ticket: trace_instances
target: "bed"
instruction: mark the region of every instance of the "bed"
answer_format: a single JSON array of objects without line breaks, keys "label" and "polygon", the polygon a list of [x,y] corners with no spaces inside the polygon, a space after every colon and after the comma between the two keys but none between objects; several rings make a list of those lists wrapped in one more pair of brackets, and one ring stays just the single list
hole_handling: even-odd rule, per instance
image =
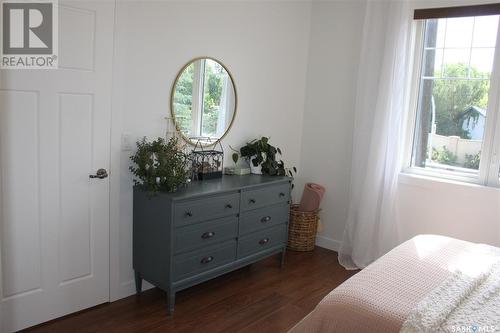
[{"label": "bed", "polygon": [[[500,281],[500,272],[498,263],[500,259],[500,249],[490,246],[477,244],[442,236],[430,235],[420,235],[400,245],[354,276],[335,289],[320,302],[315,309],[293,328],[290,333],[336,332],[349,333],[372,332],[376,333],[405,332],[451,332],[470,331],[496,332],[500,327]],[[472,310],[466,306],[476,306],[486,300],[469,299],[473,290],[482,290],[488,304],[478,309],[485,309],[491,314],[473,311],[477,316],[470,316]],[[458,313],[458,305],[464,305],[463,314]],[[457,290],[456,284],[462,285],[462,291]],[[445,321],[453,317],[457,317],[455,321]],[[464,321],[464,314],[469,315]]]}]

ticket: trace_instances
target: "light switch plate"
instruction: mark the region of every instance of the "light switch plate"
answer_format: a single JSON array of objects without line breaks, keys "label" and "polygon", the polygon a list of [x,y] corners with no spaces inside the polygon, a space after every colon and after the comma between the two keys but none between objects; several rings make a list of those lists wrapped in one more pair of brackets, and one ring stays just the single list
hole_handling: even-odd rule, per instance
[{"label": "light switch plate", "polygon": [[122,142],[121,147],[122,145],[122,151],[130,151],[133,149],[132,144],[132,137],[130,134],[126,133],[122,134]]}]

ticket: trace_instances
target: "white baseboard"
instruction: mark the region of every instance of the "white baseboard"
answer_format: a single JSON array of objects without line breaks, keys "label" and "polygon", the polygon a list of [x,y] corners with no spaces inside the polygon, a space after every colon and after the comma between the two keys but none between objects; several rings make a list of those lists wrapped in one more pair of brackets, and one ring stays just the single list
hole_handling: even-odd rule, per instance
[{"label": "white baseboard", "polygon": [[338,252],[340,248],[341,241],[330,238],[326,236],[322,236],[320,235],[316,237],[316,245],[323,248]]}]

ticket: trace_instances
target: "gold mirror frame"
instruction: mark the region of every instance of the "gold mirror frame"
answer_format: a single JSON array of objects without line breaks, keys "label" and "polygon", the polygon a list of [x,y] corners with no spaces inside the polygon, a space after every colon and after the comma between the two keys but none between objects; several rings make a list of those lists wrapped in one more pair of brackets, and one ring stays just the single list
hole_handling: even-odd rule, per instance
[{"label": "gold mirror frame", "polygon": [[234,122],[236,116],[238,104],[238,98],[237,91],[234,78],[231,73],[223,63],[219,60],[215,58],[211,57],[197,57],[192,59],[184,65],[178,73],[174,81],[171,89],[170,98],[170,112],[173,124],[174,124],[176,132],[180,135],[185,142],[195,147],[196,143],[181,132],[174,113],[174,108],[173,101],[176,85],[180,77],[186,68],[194,62],[199,60],[206,59],[212,60],[220,64],[224,68],[228,75],[231,80],[234,91],[235,102],[234,103],[234,112],[230,123],[228,127],[220,138],[212,143],[206,144],[202,146],[206,147],[213,146],[224,138],[230,130]]}]

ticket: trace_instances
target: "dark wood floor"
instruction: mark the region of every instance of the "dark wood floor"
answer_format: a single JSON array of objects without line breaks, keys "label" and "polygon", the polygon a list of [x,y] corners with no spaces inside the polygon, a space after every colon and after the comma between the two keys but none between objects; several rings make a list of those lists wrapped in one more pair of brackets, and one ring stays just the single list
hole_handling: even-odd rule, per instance
[{"label": "dark wood floor", "polygon": [[29,332],[117,332],[121,333],[134,332],[201,332],[205,333],[218,332],[245,332],[272,333],[285,332],[312,310],[315,306],[326,294],[355,273],[344,270],[338,263],[336,253],[317,247],[313,252],[303,253],[288,251],[284,268],[279,267],[278,257],[273,257],[194,287],[181,291],[177,295],[174,317],[166,317],[166,294],[156,288],[142,293],[140,296],[133,296],[111,303],[106,304],[32,328]]}]

